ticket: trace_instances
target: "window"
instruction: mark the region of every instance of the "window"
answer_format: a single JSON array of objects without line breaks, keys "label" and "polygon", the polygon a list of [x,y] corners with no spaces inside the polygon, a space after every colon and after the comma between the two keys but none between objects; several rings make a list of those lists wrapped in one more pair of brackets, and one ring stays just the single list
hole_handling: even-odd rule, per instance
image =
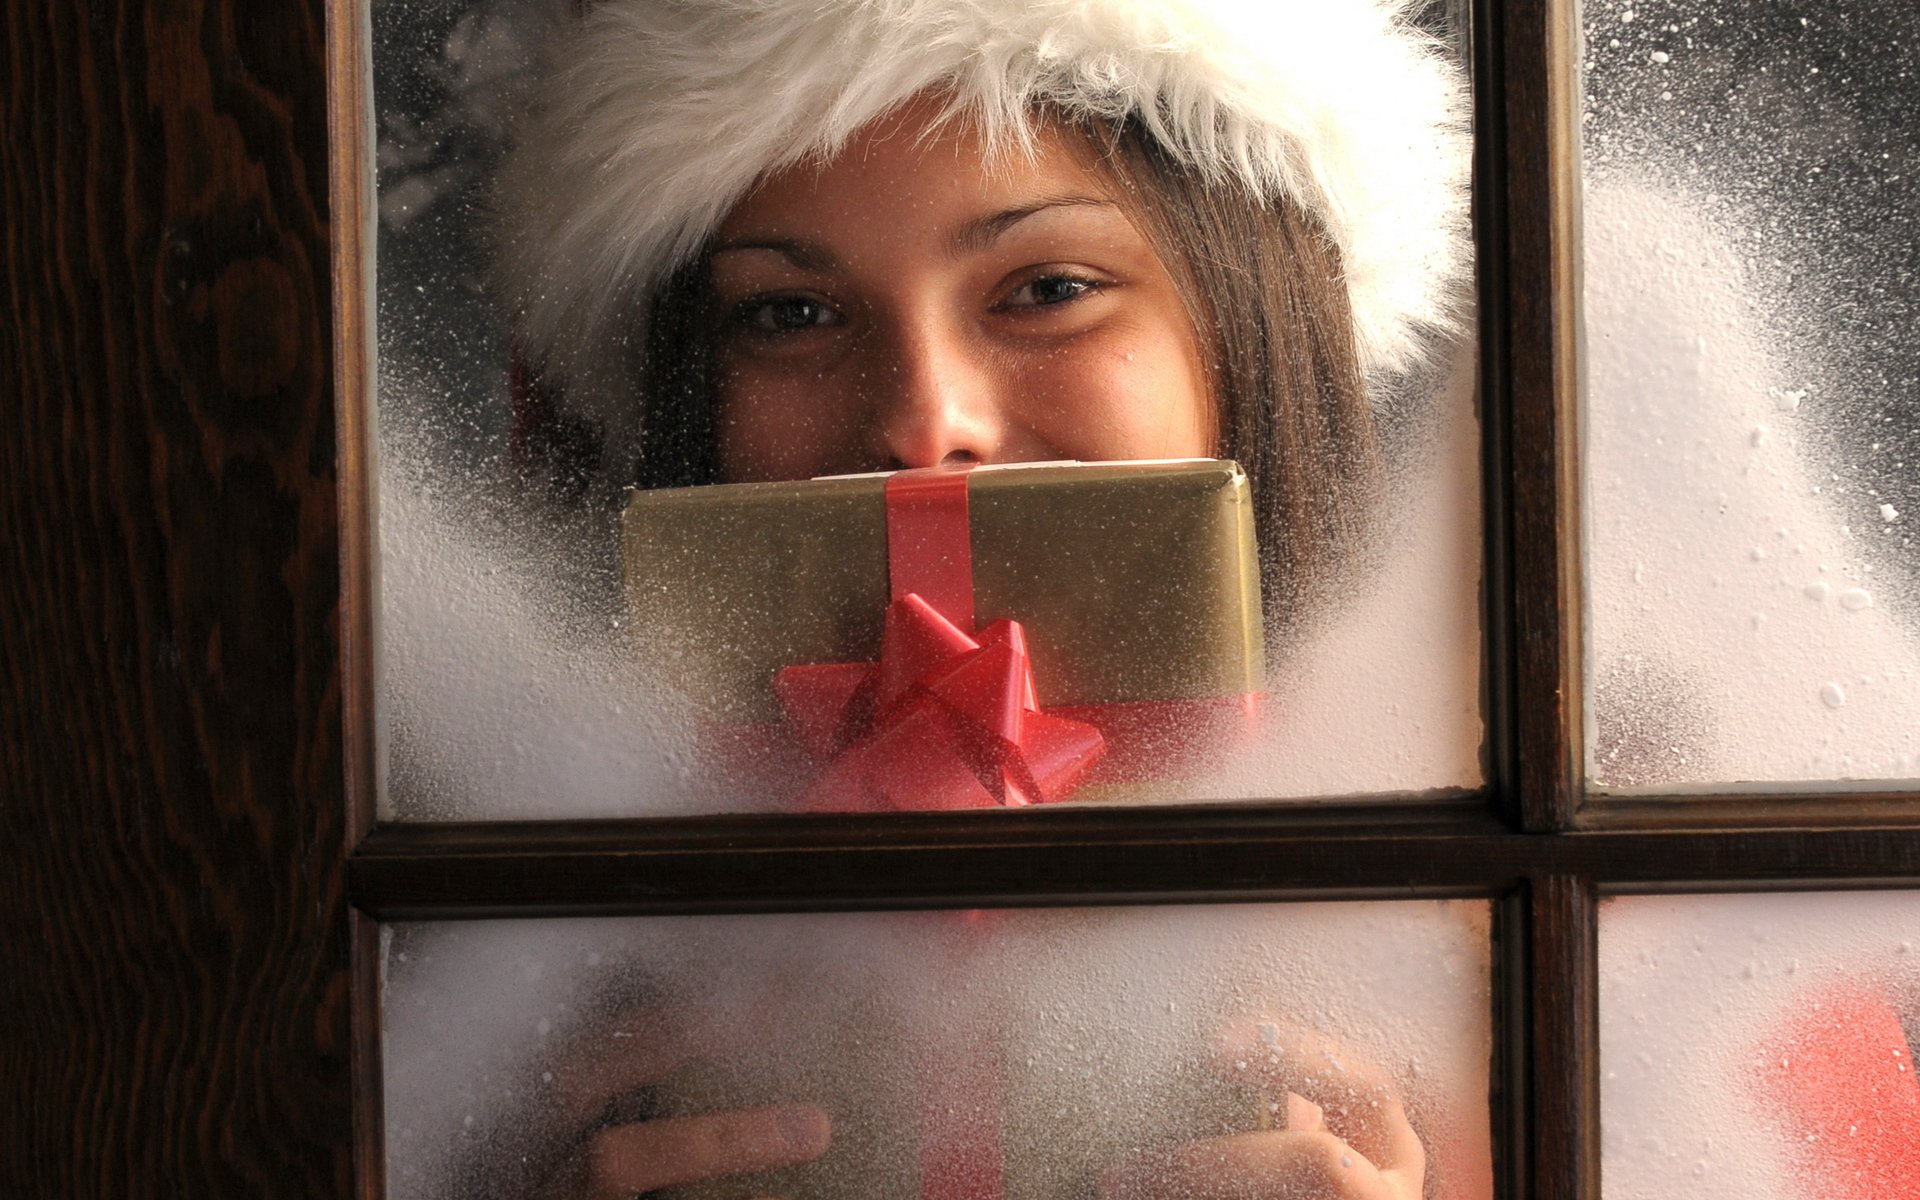
[{"label": "window", "polygon": [[[384,820],[409,821],[633,816],[779,809],[778,778],[728,787],[710,755],[708,724],[768,723],[780,717],[764,681],[775,667],[877,649],[879,602],[852,613],[851,592],[882,579],[878,496],[828,531],[823,518],[785,518],[806,488],[731,519],[621,496],[629,483],[687,482],[706,447],[633,445],[628,428],[670,424],[630,398],[664,390],[612,352],[550,335],[512,303],[591,305],[569,281],[598,259],[556,264],[558,229],[595,220],[593,205],[561,202],[538,148],[571,134],[512,134],[557,105],[550,45],[584,23],[572,7],[528,0],[422,5],[393,0],[370,5],[375,228],[374,338],[380,637],[376,685]],[[1290,522],[1288,545],[1259,550],[1325,576],[1286,592],[1270,577],[1266,671],[1241,610],[1247,582],[1223,564],[1250,560],[1224,513],[1134,491],[1090,499],[1079,516],[1004,492],[1007,516],[977,515],[985,545],[1007,526],[1026,533],[974,564],[979,603],[1027,623],[1044,705],[1203,700],[1261,690],[1263,716],[1220,762],[1176,780],[1116,776],[1109,787],[1166,800],[1463,793],[1480,785],[1479,494],[1470,338],[1383,386],[1351,432],[1355,477],[1300,482],[1299,492],[1329,495],[1339,511]],[[1087,445],[1023,412],[1018,427],[1055,458],[1159,458],[1196,451],[1153,441]],[[816,432],[840,454],[774,476],[844,475],[883,466]],[[1091,401],[1062,382],[1066,371],[1022,384],[1067,414]],[[1435,4],[1427,15],[1438,34],[1464,46],[1466,15]],[[1047,251],[1094,250],[1070,217],[1058,218]],[[1135,538],[1074,539],[1074,527],[1117,527],[1122,504]],[[642,320],[615,280],[604,303],[630,325]],[[832,424],[816,384],[803,407],[812,431]],[[886,161],[887,179],[858,181],[863,196],[896,188],[904,164]],[[868,299],[851,278],[830,280],[842,309]],[[979,477],[975,504],[992,507],[982,491],[1034,475]],[[1246,510],[1243,493],[1219,489],[1226,513]],[[637,242],[645,232],[623,227],[592,236]],[[1223,446],[1252,475],[1261,455]],[[1449,215],[1465,224],[1464,197],[1448,195]],[[1334,551],[1357,561],[1335,574]],[[1423,249],[1393,242],[1393,257]]]},{"label": "window", "polygon": [[[1599,1196],[1601,1112],[1685,1069],[1632,1049],[1644,1014],[1623,998],[1650,913],[1748,913],[1731,897],[1688,899],[1691,894],[1893,886],[1914,873],[1920,835],[1911,831],[1910,745],[1866,772],[1872,787],[1830,796],[1779,790],[1819,775],[1675,770],[1655,742],[1688,733],[1710,746],[1727,726],[1696,725],[1658,708],[1659,688],[1687,695],[1687,679],[1665,680],[1644,653],[1613,648],[1628,613],[1613,600],[1611,545],[1646,524],[1612,497],[1680,476],[1618,467],[1612,456],[1614,395],[1657,404],[1665,374],[1614,383],[1610,344],[1646,334],[1606,322],[1641,295],[1608,275],[1609,255],[1630,255],[1634,230],[1689,241],[1675,215],[1614,211],[1629,154],[1663,125],[1647,116],[1660,103],[1699,123],[1678,83],[1647,82],[1687,52],[1721,64],[1716,13],[1479,3],[1470,15],[1474,86],[1484,535],[1484,782],[1442,773],[1439,792],[1382,800],[810,818],[766,814],[494,823],[428,807],[375,822],[366,789],[357,802],[366,833],[349,865],[356,904],[392,929],[388,1027],[402,1029],[392,1062],[434,1063],[463,1025],[418,954],[528,972],[528,942],[605,965],[610,946],[687,936],[707,948],[685,960],[692,979],[712,978],[811,930],[856,928],[883,941],[917,909],[997,911],[1010,929],[1065,928],[1109,914],[1141,931],[1207,916],[1227,926],[1264,910],[1323,914],[1336,925],[1384,912],[1363,940],[1394,946],[1391,930],[1468,913],[1462,956],[1483,945],[1487,975],[1458,995],[1485,998],[1494,1039],[1489,1108],[1497,1195]],[[1611,1108],[1607,1161],[1622,1189],[1645,1170],[1710,1169],[1740,1153],[1738,1138],[1692,1157]],[[381,191],[382,208],[418,201],[435,159]],[[1842,913],[1847,901],[1776,897],[1751,912]],[[894,1048],[872,1086],[900,1088],[913,1055]],[[488,36],[488,21],[471,16],[452,26],[457,48]],[[1447,1194],[1481,1194],[1474,1167],[1454,1164]],[[498,56],[470,58],[469,82],[492,90]],[[1701,551],[1697,528],[1663,549],[1684,559]],[[1718,654],[1708,634],[1679,627],[1698,657]],[[1800,66],[1811,71],[1838,52],[1815,39]],[[1457,1001],[1438,1019],[1466,1047]],[[431,1135],[403,1118],[385,1126],[403,1140]],[[1314,791],[1351,793],[1336,765]],[[1904,911],[1891,892],[1877,903],[1898,928]],[[386,4],[377,19],[412,20],[418,10]],[[388,1099],[413,1096],[405,1077],[389,1075]],[[544,810],[511,805],[480,814],[521,818]],[[435,926],[471,918],[514,918],[504,925]],[[1703,68],[1695,92],[1717,89],[1720,77]],[[502,347],[494,344],[477,369],[495,371]],[[1665,781],[1658,797],[1626,786]],[[594,917],[557,926],[521,920]],[[1439,1146],[1472,1142],[1456,1128]],[[1753,120],[1782,118],[1762,103]],[[498,1064],[486,1079],[518,1078]]]},{"label": "window", "polygon": [[[7,1157],[24,1193],[153,1188],[155,1178],[204,1194],[257,1194],[262,1179],[319,1194],[379,1194],[387,1161],[379,1109],[380,925],[526,917],[895,914],[926,909],[1054,910],[1353,902],[1485,904],[1493,1046],[1488,1116],[1499,1195],[1600,1196],[1601,1116],[1650,1065],[1611,1065],[1656,988],[1637,952],[1662,922],[1702,935],[1717,921],[1781,926],[1777,951],[1714,960],[1732,982],[1816,962],[1786,946],[1785,926],[1830,916],[1862,938],[1907,921],[1901,894],[1920,879],[1920,799],[1898,773],[1837,795],[1796,776],[1738,788],[1721,776],[1680,781],[1687,798],[1644,794],[1605,749],[1637,740],[1587,700],[1580,508],[1579,65],[1607,58],[1568,3],[1473,6],[1483,435],[1486,780],[1468,795],[1438,800],[817,818],[755,814],[647,820],[382,823],[375,806],[367,355],[364,7],[336,0],[326,22],[297,6],[190,18],[152,6],[103,7],[86,29],[25,14],[15,93],[34,109],[3,170],[19,237],[5,246],[26,437],[10,439],[9,546],[23,568],[6,572],[9,638],[8,762],[24,764],[9,795],[10,874],[36,902],[6,934],[9,986],[27,1018],[7,1028],[8,1060],[44,1103],[8,1123],[28,1152]],[[353,930],[356,1140],[347,1151],[337,970]],[[1619,50],[1673,67],[1688,47],[1635,34]],[[1614,10],[1610,22],[1685,27],[1693,16],[1651,7]],[[1910,506],[1881,483],[1868,518],[1898,528]],[[1862,1029],[1876,1019],[1855,995],[1815,997]],[[329,399],[323,307],[342,332]],[[1702,1156],[1677,1140],[1664,1146],[1684,1181]],[[1782,110],[1832,111],[1824,99],[1788,89]],[[330,153],[320,95],[323,58],[333,77]],[[320,203],[323,156],[334,165],[331,225]],[[1774,908],[1737,911],[1718,895],[1748,893]],[[335,703],[345,706],[347,749],[335,755]],[[1831,1112],[1785,1115],[1820,1134]],[[348,829],[340,831],[340,770],[351,794]],[[336,453],[345,515],[332,517]]]},{"label": "window", "polygon": [[[1237,882],[1207,868],[1154,885],[1139,862],[1092,881],[1060,856],[1107,834],[1173,853],[1198,822],[1261,823],[1277,801],[1311,800],[1366,828],[1396,829],[1410,811],[1437,828],[1482,807],[1479,472],[1470,339],[1456,356],[1405,378],[1377,403],[1387,482],[1367,548],[1381,561],[1338,598],[1302,589],[1279,613],[1263,724],[1179,791],[1114,785],[1125,800],[1237,802],[1247,810],[1173,808],[1138,826],[1110,806],[953,825],[963,840],[1014,838],[1000,850],[950,846],[955,875],[933,892],[894,891],[931,865],[916,854],[879,868],[826,858],[831,873],[775,896],[728,903],[713,889],[751,854],[741,843],[690,868],[688,900],[662,907],[609,901],[554,907],[552,889],[579,879],[571,868],[529,870],[525,906],[492,907],[480,925],[436,920],[453,910],[383,907],[387,1182],[392,1196],[437,1195],[468,1174],[559,1172],[582,1140],[570,1126],[566,1060],[584,1043],[611,1057],[684,1035],[677,1016],[624,1017],[627,1006],[762,1014],[793,1043],[719,1055],[716,1065],[654,1080],[643,1110],[747,1109],[780,1099],[834,1101],[835,1147],[789,1184],[803,1192],[904,1195],[931,1170],[913,1147],[998,1135],[1012,1193],[1078,1194],[1135,1155],[1198,1136],[1280,1124],[1286,1097],[1257,1073],[1299,1069],[1281,1043],[1336,1032],[1383,1061],[1433,1145],[1434,1186],[1463,1199],[1491,1194],[1492,890],[1465,885],[1415,900],[1313,903],[1250,858]],[[702,787],[727,772],[681,731],[704,727],[617,669],[635,650],[626,630],[667,607],[639,600],[596,613],[594,590],[609,594],[611,530],[558,508],[524,472],[535,448],[583,457],[560,431],[574,416],[480,296],[515,288],[488,276],[492,172],[516,170],[504,119],[544,84],[529,47],[578,18],[536,3],[427,6],[391,2],[370,6],[375,183],[376,450],[378,643],[371,683],[381,797],[364,867],[377,870],[378,845],[475,836],[530,847],[541,835],[653,839],[740,811],[736,831],[784,857],[810,839],[871,838],[854,819],[781,819],[775,780]],[[753,540],[778,511],[643,544],[728,609],[713,638],[693,632],[659,652],[731,653],[792,608],[842,603],[811,563],[762,604],[755,585],[781,547]],[[1204,615],[1218,606],[1201,587],[1240,547],[1174,525],[1134,583],[1091,589],[1116,597],[1148,592],[1152,608]],[[1222,1099],[1208,1047],[1215,1029],[1258,1017],[1274,1038],[1233,1061]],[[1199,654],[1159,636],[1136,651],[1157,681]],[[981,1107],[972,1121],[885,1121],[893,1109]],[[1435,6],[1427,17],[1466,54],[1466,13]],[[1071,548],[1051,547],[1012,575],[1070,571]],[[973,486],[976,534],[992,520],[986,467]],[[984,534],[973,547],[979,603],[990,598]],[[857,529],[828,537],[819,553],[853,558]],[[878,849],[927,829],[924,817],[879,833]],[[990,875],[1010,868],[1027,878],[996,895]],[[864,878],[886,889],[856,901],[844,889]],[[733,704],[721,721],[766,720]],[[721,560],[744,541],[746,571]],[[558,220],[542,208],[541,241]]]}]

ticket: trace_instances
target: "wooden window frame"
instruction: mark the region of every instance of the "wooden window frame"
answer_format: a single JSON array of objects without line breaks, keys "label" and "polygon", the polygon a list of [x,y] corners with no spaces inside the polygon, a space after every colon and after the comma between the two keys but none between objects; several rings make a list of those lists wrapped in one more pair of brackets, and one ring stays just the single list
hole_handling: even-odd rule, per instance
[{"label": "wooden window frame", "polygon": [[[1900,887],[1920,881],[1920,795],[1899,792],[1712,796],[1643,800],[1589,796],[1584,773],[1576,402],[1578,16],[1574,0],[1476,0],[1472,6],[1484,485],[1486,787],[1465,796],[1392,802],[1279,803],[839,817],[769,815],[495,823],[387,824],[374,819],[367,639],[348,641],[354,844],[347,870],[358,922],[578,915],[781,912],[956,907],[1475,897],[1493,904],[1496,1196],[1599,1200],[1597,900],[1615,893]],[[347,580],[359,632],[370,609],[366,466],[358,446],[367,396],[350,394],[367,324],[347,301],[361,295],[362,247],[340,240],[340,345]],[[358,963],[360,1186],[368,1198],[380,1195],[376,962],[368,951]],[[340,138],[335,196],[364,198],[364,149]],[[367,129],[359,80],[334,72],[338,130]],[[336,25],[352,26],[363,0],[339,0]],[[338,228],[366,229],[358,211]]]}]

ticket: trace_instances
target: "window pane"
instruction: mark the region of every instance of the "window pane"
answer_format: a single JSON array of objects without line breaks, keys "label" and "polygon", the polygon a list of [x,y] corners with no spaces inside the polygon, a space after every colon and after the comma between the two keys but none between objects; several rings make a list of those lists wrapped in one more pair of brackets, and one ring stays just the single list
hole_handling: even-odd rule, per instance
[{"label": "window pane", "polygon": [[1659,0],[1584,5],[1584,365],[1591,777],[1605,789],[1686,788],[1710,783],[1910,780],[1920,774],[1920,671],[1914,523],[1920,516],[1920,345],[1912,336],[1920,294],[1920,210],[1914,190],[1920,87],[1913,69],[1920,8],[1862,0],[1806,6],[1762,0]]},{"label": "window pane", "polygon": [[1234,1177],[1224,1153],[1271,1165],[1290,1142],[1257,1134],[1289,1127],[1348,1139],[1303,1139],[1337,1173],[1396,1169],[1414,1194],[1445,1200],[1489,1197],[1487,906],[1465,902],[577,920],[394,925],[385,934],[385,1066],[389,1194],[398,1200],[471,1194],[484,1179],[491,1195],[586,1194],[579,1174],[592,1160],[620,1170],[607,1189],[645,1190],[696,1175],[694,1132],[730,1129],[718,1157],[743,1168],[725,1185],[689,1186],[671,1195],[755,1195],[754,1187],[794,1197],[1091,1197],[1099,1180],[1155,1180],[1157,1196],[1193,1194]]},{"label": "window pane", "polygon": [[1603,1193],[1609,1200],[1680,1195],[1761,1200],[1867,1200],[1920,1193],[1920,1094],[1911,1057],[1920,1023],[1920,895],[1901,893],[1625,897],[1602,904],[1600,934]]},{"label": "window pane", "polygon": [[[686,648],[731,647],[755,636],[814,649],[778,667],[874,659],[886,596],[884,573],[864,579],[880,601],[859,603],[812,566],[770,559],[753,595],[700,601],[755,558],[721,530],[692,541],[694,567],[621,569],[623,484],[802,476],[884,467],[901,451],[874,452],[866,433],[806,422],[761,444],[755,470],[718,471],[709,377],[644,423],[630,415],[646,397],[682,396],[617,353],[568,373],[531,353],[515,307],[566,284],[579,262],[509,218],[502,175],[542,83],[552,78],[540,48],[578,21],[573,0],[373,0],[374,90],[378,136],[378,708],[385,817],[418,820],[637,815],[789,807],[821,767],[821,754],[742,750],[783,734],[768,665],[714,717]],[[1085,786],[1073,799],[1098,802],[1382,793],[1475,787],[1480,782],[1478,430],[1472,402],[1471,349],[1422,334],[1434,346],[1423,366],[1375,370],[1365,388],[1300,387],[1289,396],[1346,396],[1344,415],[1295,413],[1325,444],[1255,482],[1254,504],[1294,496],[1254,524],[1266,604],[1244,646],[1265,659],[1240,686],[1166,694],[1195,660],[1111,616],[1113,605],[1155,608],[1165,630],[1192,632],[1209,609],[1249,569],[1181,534],[1209,520],[1204,509],[1179,509],[1168,528],[1129,501],[1064,551],[1043,538],[1087,533],[1088,523],[1021,517],[1010,572],[1022,590],[994,613],[1026,622],[1041,706],[1161,705],[1204,710],[1192,720],[1147,714],[1147,727],[1202,753],[1118,752],[1113,724],[1135,710],[1097,713],[1117,787]],[[1160,435],[1120,446],[1099,440],[1119,413],[1108,391],[1094,391],[1089,413],[983,458],[1155,458],[1201,453]],[[1140,686],[1072,695],[1051,660],[1083,676],[1085,661],[1058,648],[1039,611],[1065,596],[1088,605],[1076,636],[1101,646],[1090,654]],[[647,325],[707,353],[727,279],[710,275],[680,305],[656,288]],[[1215,701],[1264,692],[1257,718],[1232,721],[1230,754],[1212,740]],[[691,634],[630,611],[631,596],[659,594],[701,620]],[[823,648],[762,614],[809,624],[855,627]],[[1277,432],[1226,448],[1249,461],[1283,448]],[[843,538],[820,525],[816,562],[851,557]],[[1410,237],[1402,263],[1443,219],[1409,232],[1382,221],[1373,236]],[[1062,373],[1049,395],[1065,396],[1098,377],[1093,369]],[[1448,38],[1461,27],[1438,3],[1423,18]],[[1142,395],[1150,408],[1185,394],[1162,379]],[[1412,291],[1447,292],[1438,271],[1411,278]],[[1128,343],[1103,363],[1132,363],[1152,347]],[[1151,569],[1145,587],[1115,564],[1128,558]],[[1171,336],[1199,338],[1178,304]],[[778,457],[803,444],[821,452],[803,462]],[[1184,558],[1159,554],[1153,536],[1185,550]],[[976,555],[998,550],[975,528]],[[753,320],[791,316],[761,304]],[[1064,297],[1081,284],[1045,278]],[[662,351],[645,362],[694,360]]]}]

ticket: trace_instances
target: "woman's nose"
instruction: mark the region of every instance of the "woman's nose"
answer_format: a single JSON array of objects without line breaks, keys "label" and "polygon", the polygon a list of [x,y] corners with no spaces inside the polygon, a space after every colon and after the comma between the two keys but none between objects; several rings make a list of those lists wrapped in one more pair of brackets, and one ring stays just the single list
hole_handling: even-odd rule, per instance
[{"label": "woman's nose", "polygon": [[872,382],[875,392],[871,436],[875,453],[893,467],[925,467],[954,463],[999,461],[1005,437],[1007,413],[990,364],[981,348],[973,345],[966,331],[934,320],[903,324],[889,331]]}]

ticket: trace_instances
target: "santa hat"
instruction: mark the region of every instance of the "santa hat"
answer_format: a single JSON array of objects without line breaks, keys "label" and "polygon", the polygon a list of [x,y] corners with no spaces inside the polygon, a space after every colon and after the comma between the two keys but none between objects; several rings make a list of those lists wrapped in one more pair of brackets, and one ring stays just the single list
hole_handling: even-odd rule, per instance
[{"label": "santa hat", "polygon": [[930,89],[939,89],[983,128],[991,146],[1016,150],[1029,144],[1039,109],[1109,121],[1135,117],[1172,156],[1211,180],[1306,208],[1334,241],[1342,258],[1360,364],[1371,375],[1413,366],[1425,345],[1457,325],[1466,252],[1466,185],[1470,148],[1459,71],[1447,49],[1409,22],[1423,0],[596,0],[554,38],[548,72],[499,178],[499,278],[518,317],[525,352],[567,390],[569,404],[614,431],[629,428],[631,347],[643,343],[646,302],[658,284],[693,258],[731,209],[763,175],[802,160],[827,158],[876,117]]}]

